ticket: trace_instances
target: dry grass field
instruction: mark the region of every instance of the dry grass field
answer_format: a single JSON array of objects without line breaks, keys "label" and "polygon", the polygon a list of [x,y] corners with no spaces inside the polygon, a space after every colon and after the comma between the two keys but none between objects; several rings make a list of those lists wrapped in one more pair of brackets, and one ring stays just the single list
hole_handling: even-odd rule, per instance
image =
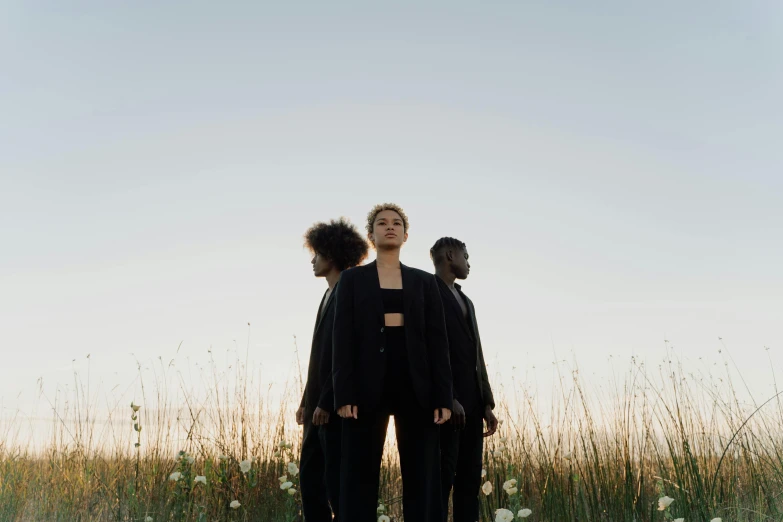
[{"label": "dry grass field", "polygon": [[[745,402],[738,397],[748,395],[741,380],[687,371],[673,358],[652,369],[631,359],[618,379],[597,385],[583,381],[578,371],[565,363],[553,366],[554,385],[536,389],[517,383],[497,391],[503,399],[496,412],[502,421],[500,433],[489,439],[485,449],[485,484],[482,493],[482,520],[641,522],[683,519],[690,522],[783,520],[783,404],[778,395]],[[272,405],[269,389],[247,374],[241,362],[222,372],[213,367],[203,371],[199,387],[185,385],[181,375],[161,362],[152,379],[139,368],[136,397],[114,402],[89,390],[78,375],[71,386],[54,397],[41,396],[51,415],[46,442],[37,445],[23,435],[24,418],[20,416],[3,423],[0,442],[0,521],[245,521],[288,522],[301,520],[298,484],[298,450],[301,432],[292,421],[299,384],[293,385]],[[391,521],[401,521],[401,483],[392,440],[387,445],[380,498]]]}]

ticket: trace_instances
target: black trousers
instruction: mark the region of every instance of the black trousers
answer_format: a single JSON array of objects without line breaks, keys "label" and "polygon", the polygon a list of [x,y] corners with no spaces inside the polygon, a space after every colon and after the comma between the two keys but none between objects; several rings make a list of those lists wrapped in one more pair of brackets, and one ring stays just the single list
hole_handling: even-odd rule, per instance
[{"label": "black trousers", "polygon": [[481,484],[481,477],[483,446],[483,417],[480,413],[466,414],[466,427],[461,430],[455,430],[451,422],[441,426],[440,438],[441,442],[441,472],[443,513],[442,522],[447,520],[449,495],[453,486],[453,522],[476,522],[479,518],[479,492]]},{"label": "black trousers", "polygon": [[306,411],[300,461],[300,485],[304,518],[306,522],[328,522],[342,520],[339,516],[339,501],[342,419],[335,413],[331,413],[327,425],[317,426],[312,425],[312,411]]},{"label": "black trousers", "polygon": [[383,451],[390,415],[394,415],[403,487],[403,514],[405,522],[442,522],[442,508],[440,474],[440,449],[439,426],[433,423],[433,411],[423,408],[416,397],[411,384],[405,348],[403,327],[387,327],[386,342],[388,356],[382,404],[373,410],[358,408],[358,419],[343,419],[343,426],[340,511],[342,522],[376,522],[379,488],[379,477]]}]

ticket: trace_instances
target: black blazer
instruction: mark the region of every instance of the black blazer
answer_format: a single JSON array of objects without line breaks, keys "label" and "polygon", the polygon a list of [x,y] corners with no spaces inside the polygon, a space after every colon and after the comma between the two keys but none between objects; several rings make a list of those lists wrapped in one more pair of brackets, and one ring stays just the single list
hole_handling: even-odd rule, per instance
[{"label": "black blazer", "polygon": [[477,324],[475,309],[472,301],[463,293],[459,284],[455,285],[466,305],[468,312],[467,321],[462,312],[462,309],[446,283],[439,277],[435,276],[444,306],[449,341],[450,357],[454,382],[454,396],[463,406],[467,410],[480,406],[483,414],[484,407],[488,405],[494,409],[495,403],[488,377]]},{"label": "black blazer", "polygon": [[[351,404],[373,409],[380,404],[386,367],[384,323],[384,311],[376,262],[343,271],[335,299],[335,309],[332,368],[334,389],[335,409]],[[453,407],[452,378],[443,308],[435,279],[432,275],[420,270],[401,265],[404,301],[404,317],[408,358],[414,391],[422,407],[429,409]]]},{"label": "black blazer", "polygon": [[311,348],[306,385],[300,405],[309,412],[313,412],[317,406],[327,411],[332,411],[334,400],[331,373],[332,345],[335,293],[339,282],[332,291],[325,303],[326,291],[322,299],[316,319]]}]

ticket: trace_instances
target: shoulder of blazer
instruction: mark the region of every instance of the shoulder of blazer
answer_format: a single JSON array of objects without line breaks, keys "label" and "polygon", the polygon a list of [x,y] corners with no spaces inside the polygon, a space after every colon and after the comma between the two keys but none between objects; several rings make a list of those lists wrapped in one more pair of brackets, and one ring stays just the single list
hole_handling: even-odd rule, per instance
[{"label": "shoulder of blazer", "polygon": [[433,283],[435,276],[432,274],[423,270],[422,270],[405,265],[403,265],[410,275],[414,276],[415,278],[428,283]]},{"label": "shoulder of blazer", "polygon": [[362,273],[371,265],[369,264],[365,265],[360,265],[349,268],[341,272],[340,276],[340,280],[344,280],[344,278],[352,278],[357,274]]}]

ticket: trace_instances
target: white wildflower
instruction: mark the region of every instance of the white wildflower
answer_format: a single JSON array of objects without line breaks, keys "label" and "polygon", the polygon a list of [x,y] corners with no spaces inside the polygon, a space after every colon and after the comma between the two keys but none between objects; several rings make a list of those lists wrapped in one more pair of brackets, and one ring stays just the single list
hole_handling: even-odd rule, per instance
[{"label": "white wildflower", "polygon": [[201,483],[202,483],[205,485],[207,484],[206,477],[204,476],[196,476],[194,480],[194,484]]},{"label": "white wildflower", "polygon": [[485,496],[487,496],[491,494],[493,489],[492,486],[491,482],[487,481],[482,485],[481,490]]},{"label": "white wildflower", "polygon": [[513,512],[509,511],[511,510],[501,508],[496,510],[495,515],[495,522],[511,522],[514,517]]},{"label": "white wildflower", "polygon": [[502,437],[498,440],[503,444],[507,443],[508,439],[507,437]]},{"label": "white wildflower", "polygon": [[187,456],[186,459],[188,463],[189,464],[191,465],[195,463],[195,458],[191,456]]},{"label": "white wildflower", "polygon": [[244,474],[248,473],[251,469],[251,461],[247,459],[240,462],[240,469],[243,474]]},{"label": "white wildflower", "polygon": [[292,496],[296,494],[296,489],[292,487],[287,490],[288,494]]},{"label": "white wildflower", "polygon": [[228,460],[230,458],[226,455],[222,454],[218,456],[218,459],[222,461]]},{"label": "white wildflower", "polygon": [[297,476],[299,472],[299,468],[298,467],[295,463],[291,462],[292,463],[288,463],[287,468],[288,473],[295,477],[296,476]]},{"label": "white wildflower", "polygon": [[281,484],[287,481],[288,479],[287,475],[283,475],[278,479]]},{"label": "white wildflower", "polygon": [[673,522],[685,522],[685,519],[683,518],[676,518],[678,519],[674,519]]},{"label": "white wildflower", "polygon": [[710,522],[722,522],[722,519],[718,517],[711,519]]},{"label": "white wildflower", "polygon": [[384,514],[383,514],[379,516],[377,522],[390,522],[390,517]]},{"label": "white wildflower", "polygon": [[381,514],[385,513],[385,509],[386,509],[383,503],[380,503],[377,508],[376,510],[377,514]]},{"label": "white wildflower", "polygon": [[515,479],[510,479],[506,481],[505,481],[502,487],[505,490],[516,486],[517,484],[517,480]]},{"label": "white wildflower", "polygon": [[180,472],[176,471],[177,472],[173,472],[169,477],[169,480],[172,481],[176,482],[180,479],[182,475]]},{"label": "white wildflower", "polygon": [[501,450],[497,450],[492,453],[492,454],[494,457],[499,458],[503,456],[503,452]]},{"label": "white wildflower", "polygon": [[481,472],[481,476],[482,478],[486,477],[487,473],[487,470],[486,469],[482,469]]},{"label": "white wildflower", "polygon": [[511,496],[517,493],[518,491],[518,489],[516,487],[512,487],[504,490],[507,494],[507,495]]},{"label": "white wildflower", "polygon": [[236,509],[240,507],[241,505],[239,501],[235,500],[233,500],[229,505],[232,509]]},{"label": "white wildflower", "polygon": [[673,498],[666,496],[659,498],[658,503],[658,509],[659,511],[663,511],[671,505],[674,500]]},{"label": "white wildflower", "polygon": [[281,483],[280,488],[282,490],[287,490],[293,486],[293,483],[289,481],[288,481]]},{"label": "white wildflower", "polygon": [[521,518],[525,518],[529,517],[532,513],[532,510],[531,510],[527,508],[523,508],[518,512],[517,517]]},{"label": "white wildflower", "polygon": [[150,516],[146,516],[145,518],[145,522],[152,522],[155,520]]}]

